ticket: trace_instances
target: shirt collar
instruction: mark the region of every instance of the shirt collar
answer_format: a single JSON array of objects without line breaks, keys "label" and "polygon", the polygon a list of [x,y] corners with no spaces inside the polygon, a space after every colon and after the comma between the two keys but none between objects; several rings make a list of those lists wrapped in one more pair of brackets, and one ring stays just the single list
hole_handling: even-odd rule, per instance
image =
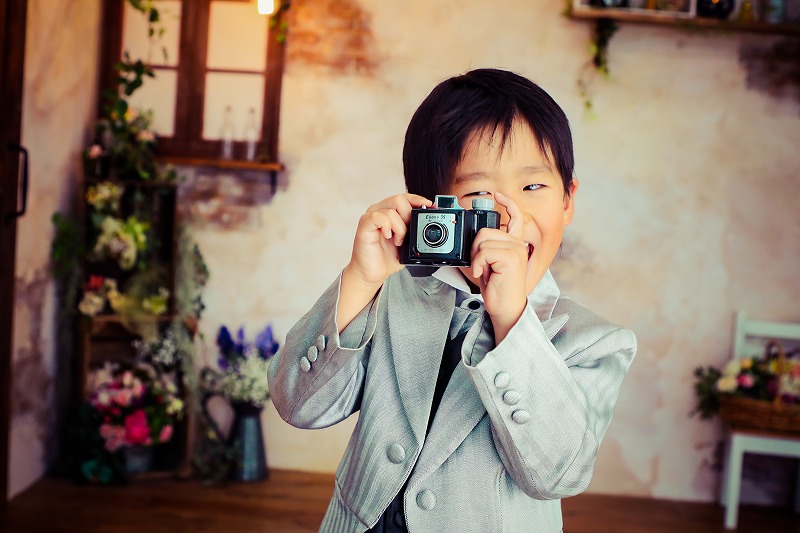
[{"label": "shirt collar", "polygon": [[[549,269],[548,269],[532,292],[528,296],[528,300],[541,322],[550,319],[556,304],[560,296],[560,290]],[[456,267],[441,267],[432,274],[432,276],[442,282],[460,291],[470,295],[470,289],[462,273]],[[484,301],[481,294],[472,294],[471,297]]]}]

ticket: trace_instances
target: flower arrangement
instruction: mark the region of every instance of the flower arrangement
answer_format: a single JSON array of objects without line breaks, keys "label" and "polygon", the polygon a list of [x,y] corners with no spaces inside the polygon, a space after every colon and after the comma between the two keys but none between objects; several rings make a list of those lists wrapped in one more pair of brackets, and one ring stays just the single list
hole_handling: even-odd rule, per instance
[{"label": "flower arrangement", "polygon": [[149,446],[170,441],[173,434],[175,422],[181,419],[184,409],[184,402],[178,397],[176,384],[164,375],[157,372],[153,366],[140,362],[130,368],[120,371],[108,366],[94,375],[94,387],[89,398],[89,405],[97,414],[100,421],[99,430],[106,450],[113,453],[125,446]]},{"label": "flower arrangement", "polygon": [[117,261],[121,269],[130,271],[136,264],[137,259],[147,248],[147,231],[150,223],[140,221],[135,217],[131,216],[124,221],[107,215],[100,224],[100,233],[95,243],[93,253],[96,258],[110,258]]},{"label": "flower arrangement", "polygon": [[[119,209],[120,202],[123,192],[123,188],[119,185],[111,181],[104,181],[91,186],[87,188],[86,198],[87,204],[99,212],[112,213],[116,213]],[[99,148],[98,144],[93,146],[88,152],[92,153],[92,148]]]},{"label": "flower arrangement", "polygon": [[257,334],[253,342],[246,341],[244,327],[239,328],[235,340],[226,326],[220,326],[216,341],[220,354],[218,360],[218,364],[220,371],[216,377],[216,387],[231,403],[248,403],[258,406],[264,406],[269,398],[269,388],[267,380],[267,373],[271,357],[278,351],[279,345],[274,338],[271,325],[267,325],[261,332]]},{"label": "flower arrangement", "polygon": [[710,419],[720,411],[720,398],[746,398],[771,402],[777,400],[784,404],[800,404],[800,361],[793,357],[800,349],[787,353],[785,357],[777,357],[777,347],[774,343],[769,345],[765,357],[746,357],[729,361],[722,370],[713,366],[695,368],[694,375],[696,379],[694,386],[697,404],[691,414],[699,414],[702,419]]}]

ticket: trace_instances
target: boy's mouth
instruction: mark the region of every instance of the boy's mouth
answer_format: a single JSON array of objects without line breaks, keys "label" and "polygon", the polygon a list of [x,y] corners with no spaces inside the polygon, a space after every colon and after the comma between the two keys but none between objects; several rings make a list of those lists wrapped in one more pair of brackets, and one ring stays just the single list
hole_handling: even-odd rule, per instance
[{"label": "boy's mouth", "polygon": [[530,262],[530,257],[531,259],[535,247],[534,246],[532,243],[527,243],[528,247],[528,259]]}]

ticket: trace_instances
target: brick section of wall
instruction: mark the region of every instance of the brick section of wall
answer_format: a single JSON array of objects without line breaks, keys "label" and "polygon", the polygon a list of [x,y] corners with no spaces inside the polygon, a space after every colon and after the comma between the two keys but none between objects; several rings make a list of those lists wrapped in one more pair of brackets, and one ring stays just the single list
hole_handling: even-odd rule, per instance
[{"label": "brick section of wall", "polygon": [[378,62],[374,48],[374,40],[370,25],[372,16],[363,10],[355,0],[294,0],[287,14],[288,27],[287,53],[287,61],[289,65],[298,63],[321,66],[335,73],[352,73],[371,74],[377,66]]}]

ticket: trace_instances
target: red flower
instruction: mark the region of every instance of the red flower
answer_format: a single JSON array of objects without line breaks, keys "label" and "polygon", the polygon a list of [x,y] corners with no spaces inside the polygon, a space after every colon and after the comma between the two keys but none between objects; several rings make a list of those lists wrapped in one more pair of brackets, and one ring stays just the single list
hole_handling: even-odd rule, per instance
[{"label": "red flower", "polygon": [[125,418],[126,438],[127,444],[134,445],[140,444],[147,445],[151,443],[150,433],[150,429],[147,422],[145,411],[140,409]]},{"label": "red flower", "polygon": [[104,280],[103,276],[95,275],[91,275],[87,283],[86,288],[87,290],[91,291],[100,290],[103,286]]}]

